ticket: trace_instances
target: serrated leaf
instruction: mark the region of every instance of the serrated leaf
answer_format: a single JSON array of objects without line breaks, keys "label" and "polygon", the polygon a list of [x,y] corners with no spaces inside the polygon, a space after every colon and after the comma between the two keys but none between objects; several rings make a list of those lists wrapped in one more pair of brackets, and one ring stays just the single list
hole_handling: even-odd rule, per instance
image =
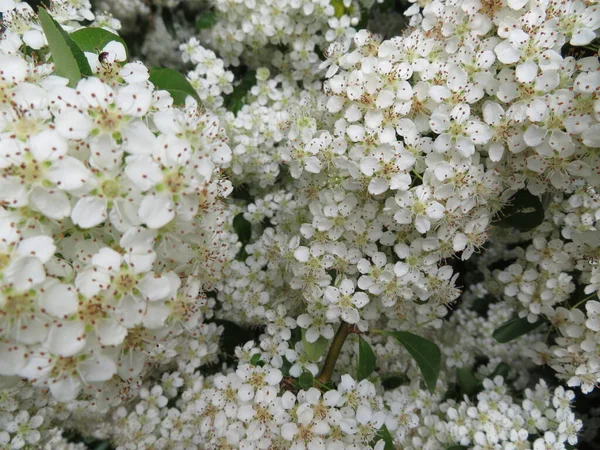
[{"label": "serrated leaf", "polygon": [[376,357],[369,343],[364,340],[361,336],[358,336],[359,342],[359,349],[357,357],[357,378],[359,381],[368,378],[375,369],[376,367]]},{"label": "serrated leaf", "polygon": [[213,28],[212,27],[216,24],[218,20],[216,13],[212,12],[202,14],[197,17],[195,23],[196,28],[200,30]]},{"label": "serrated leaf", "polygon": [[329,344],[329,341],[322,336],[313,343],[308,342],[305,337],[305,331],[306,330],[302,329],[302,340],[303,348],[307,356],[311,361],[315,362],[319,360],[322,355],[323,355]]},{"label": "serrated leaf", "polygon": [[513,227],[521,231],[528,231],[540,225],[544,219],[544,209],[540,198],[530,193],[526,188],[518,191],[509,201],[509,202],[498,214],[495,224],[501,227]]},{"label": "serrated leaf", "polygon": [[313,387],[314,383],[314,377],[311,372],[306,371],[302,373],[298,379],[298,383],[301,388],[305,390],[309,389],[309,388]]},{"label": "serrated leaf", "polygon": [[438,346],[433,342],[411,333],[400,331],[395,332],[385,332],[396,338],[406,349],[415,360],[421,371],[429,391],[434,393],[441,366],[441,352]]},{"label": "serrated leaf", "polygon": [[56,74],[69,80],[69,86],[74,87],[83,76],[91,76],[92,72],[84,53],[55,20],[50,15],[44,8],[40,7],[38,11],[39,20],[49,45],[55,69]]},{"label": "serrated leaf", "polygon": [[461,368],[457,368],[457,375],[458,383],[463,393],[470,397],[474,396],[479,392],[480,388],[480,381],[468,370]]},{"label": "serrated leaf", "polygon": [[539,320],[535,323],[531,323],[525,318],[515,318],[508,321],[495,330],[492,335],[495,340],[500,343],[505,343],[509,342],[534,330],[543,324],[544,320]]},{"label": "serrated leaf", "polygon": [[102,28],[92,27],[83,28],[74,32],[69,35],[81,50],[85,52],[98,53],[110,42],[115,41],[120,42],[124,47],[128,58],[129,55],[128,49],[124,40],[119,36]]},{"label": "serrated leaf", "polygon": [[159,89],[168,91],[172,97],[175,105],[185,105],[186,97],[191,96],[194,98],[200,103],[199,97],[196,91],[183,74],[182,74],[175,70],[167,68],[154,68],[150,70],[150,75],[149,80]]}]

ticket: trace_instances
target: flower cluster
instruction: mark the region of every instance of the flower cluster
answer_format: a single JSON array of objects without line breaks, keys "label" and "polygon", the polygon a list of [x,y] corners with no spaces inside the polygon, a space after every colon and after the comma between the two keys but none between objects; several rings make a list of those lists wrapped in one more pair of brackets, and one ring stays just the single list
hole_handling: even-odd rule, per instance
[{"label": "flower cluster", "polygon": [[[215,360],[222,327],[202,322],[211,315],[214,302],[204,294],[220,278],[223,266],[235,256],[237,237],[231,232],[229,212],[221,202],[231,191],[231,184],[220,177],[220,172],[231,162],[231,151],[217,117],[201,108],[191,96],[183,107],[175,107],[169,92],[157,89],[149,80],[149,71],[142,63],[124,63],[127,51],[119,41],[110,42],[96,53],[85,53],[94,76],[84,78],[71,88],[68,79],[53,74],[53,64],[44,62],[48,48],[35,13],[24,3],[7,13],[3,21],[10,32],[3,36],[5,42],[21,40],[37,52],[34,60],[24,53],[4,47],[0,59],[0,149],[0,373],[4,376],[19,376],[50,392],[59,401],[72,401],[82,394],[115,402],[120,395],[107,385],[128,382],[147,376],[150,365],[174,363],[186,373]],[[50,11],[59,21],[62,13],[69,14],[71,22],[87,17],[85,6],[64,12],[65,3],[56,2]],[[17,423],[30,421],[32,431],[40,424],[36,416],[17,416]],[[40,439],[34,431],[24,437],[32,445]]]},{"label": "flower cluster", "polygon": [[401,22],[399,6],[365,0],[99,1],[103,15],[95,15],[89,0],[55,0],[38,14],[26,2],[0,0],[3,33],[0,39],[0,449],[80,449],[63,429],[126,450],[175,449],[450,449],[565,450],[590,435],[598,410],[572,408],[600,385],[600,64],[596,52],[600,10],[593,0],[427,0],[409,3]]}]

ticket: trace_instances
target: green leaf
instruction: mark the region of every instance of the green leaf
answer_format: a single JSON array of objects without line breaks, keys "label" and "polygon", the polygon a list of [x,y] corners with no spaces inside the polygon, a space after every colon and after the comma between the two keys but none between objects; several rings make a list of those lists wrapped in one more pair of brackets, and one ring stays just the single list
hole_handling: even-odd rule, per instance
[{"label": "green leaf", "polygon": [[376,366],[376,357],[369,343],[364,340],[361,336],[358,336],[359,342],[359,346],[357,366],[357,377],[359,381],[368,378],[371,373],[375,370]]},{"label": "green leaf", "polygon": [[50,51],[52,56],[56,74],[62,77],[69,79],[69,86],[74,87],[83,76],[91,76],[92,72],[84,53],[55,20],[50,15],[43,7],[38,8],[38,16],[43,30],[49,44]]},{"label": "green leaf", "polygon": [[233,227],[240,241],[244,245],[250,241],[252,232],[251,225],[244,217],[242,212],[234,217],[233,222]]},{"label": "green leaf", "polygon": [[460,445],[454,445],[449,447],[445,450],[468,450],[468,447],[467,447]]},{"label": "green leaf", "polygon": [[249,341],[257,339],[260,333],[260,330],[253,331],[247,328],[243,328],[231,321],[218,319],[210,321],[224,327],[224,331],[221,337],[221,352],[232,357],[235,353],[235,348],[238,346],[242,346]]},{"label": "green leaf", "polygon": [[495,224],[501,227],[512,227],[522,231],[528,231],[540,225],[544,219],[544,209],[539,197],[531,194],[528,190],[524,189],[518,191],[509,201],[509,202],[498,214]]},{"label": "green leaf", "polygon": [[149,80],[159,89],[168,91],[173,98],[175,105],[185,105],[186,96],[192,96],[200,103],[200,99],[196,91],[183,74],[182,74],[175,70],[167,68],[154,68],[150,70],[150,75]]},{"label": "green leaf", "polygon": [[395,445],[394,447],[393,439],[385,424],[378,431],[372,445],[373,448],[377,442],[382,439],[385,443],[384,450],[395,450]]},{"label": "green leaf", "polygon": [[247,94],[250,90],[256,83],[256,71],[247,71],[238,85],[234,87],[234,89],[232,93],[225,97],[225,104],[227,109],[235,114],[244,106],[244,100]]},{"label": "green leaf", "polygon": [[526,318],[515,318],[508,321],[495,330],[492,335],[495,340],[500,343],[505,343],[509,342],[534,330],[544,323],[543,319],[531,324]]},{"label": "green leaf", "polygon": [[301,388],[305,390],[309,389],[309,388],[313,387],[314,383],[314,377],[311,372],[306,371],[302,373],[298,379],[298,383]]},{"label": "green leaf", "polygon": [[467,370],[462,368],[457,368],[457,375],[458,383],[463,393],[470,397],[472,397],[477,394],[480,390],[480,382],[471,372]]},{"label": "green leaf", "polygon": [[204,14],[199,15],[196,19],[195,25],[198,30],[209,29],[213,27],[217,23],[218,19],[216,13],[212,12],[209,12]]},{"label": "green leaf", "polygon": [[306,330],[302,329],[302,342],[304,350],[306,354],[310,360],[315,362],[319,360],[322,355],[323,355],[329,344],[329,341],[322,336],[320,336],[318,340],[313,343],[308,342],[305,337],[305,331]]},{"label": "green leaf", "polygon": [[494,377],[499,375],[506,379],[508,375],[510,370],[510,366],[507,364],[503,362],[502,362],[497,365],[497,366],[494,371],[489,378],[493,379]]},{"label": "green leaf", "polygon": [[255,366],[260,365],[261,361],[261,354],[259,353],[257,353],[253,355],[250,360],[250,364]]},{"label": "green leaf", "polygon": [[435,343],[409,332],[398,331],[396,332],[385,332],[396,338],[402,344],[415,360],[421,371],[428,389],[432,394],[434,391],[439,374],[441,365],[441,352],[439,348]]},{"label": "green leaf", "polygon": [[120,42],[125,48],[127,56],[130,56],[125,41],[119,36],[102,28],[92,27],[88,27],[75,31],[69,35],[81,50],[85,52],[96,53],[100,53],[102,50],[109,42],[114,41]]}]

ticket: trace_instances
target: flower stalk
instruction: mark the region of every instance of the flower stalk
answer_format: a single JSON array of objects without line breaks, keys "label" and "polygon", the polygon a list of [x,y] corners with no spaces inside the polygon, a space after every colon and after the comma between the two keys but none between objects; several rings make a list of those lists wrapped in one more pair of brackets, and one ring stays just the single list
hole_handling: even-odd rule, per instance
[{"label": "flower stalk", "polygon": [[350,333],[350,324],[346,322],[342,321],[335,335],[326,357],[325,362],[319,374],[315,379],[324,385],[329,381],[332,375],[340,353],[344,343],[347,337]]}]

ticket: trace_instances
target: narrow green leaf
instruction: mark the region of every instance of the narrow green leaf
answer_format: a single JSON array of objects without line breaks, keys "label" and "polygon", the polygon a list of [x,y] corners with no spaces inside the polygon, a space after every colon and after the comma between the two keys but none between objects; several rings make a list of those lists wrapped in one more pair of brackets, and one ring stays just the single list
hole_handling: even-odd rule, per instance
[{"label": "narrow green leaf", "polygon": [[439,375],[441,364],[441,352],[439,348],[435,343],[409,332],[398,331],[396,332],[385,332],[396,338],[406,349],[416,361],[423,375],[426,384],[430,392],[434,393],[436,384]]},{"label": "narrow green leaf", "polygon": [[526,318],[516,318],[508,321],[495,330],[492,335],[495,340],[500,343],[506,343],[511,341],[534,330],[544,323],[543,319],[531,324]]},{"label": "narrow green leaf", "polygon": [[318,361],[322,355],[323,355],[329,344],[329,341],[322,336],[320,336],[318,340],[313,343],[308,342],[305,337],[305,331],[306,330],[302,329],[302,342],[304,350],[308,357],[312,361]]},{"label": "narrow green leaf", "polygon": [[470,397],[474,396],[479,392],[480,388],[480,381],[468,370],[461,368],[457,368],[457,375],[458,383],[463,393]]},{"label": "narrow green leaf", "polygon": [[512,227],[522,231],[528,231],[540,225],[544,219],[544,209],[539,197],[533,195],[526,189],[518,191],[510,200],[508,204],[499,212],[495,224],[501,227]]},{"label": "narrow green leaf", "polygon": [[369,343],[364,340],[361,336],[358,336],[359,342],[359,346],[357,366],[357,378],[359,381],[369,377],[376,367],[376,357]]},{"label": "narrow green leaf", "polygon": [[385,443],[384,450],[395,450],[395,445],[394,447],[393,439],[385,424],[378,431],[376,437],[373,442],[372,447],[374,447],[378,440],[384,440]]},{"label": "narrow green leaf", "polygon": [[129,54],[125,41],[119,36],[102,28],[92,27],[83,28],[74,32],[69,35],[81,50],[85,52],[96,53],[100,53],[102,50],[109,42],[114,41],[120,42],[125,48],[127,55]]},{"label": "narrow green leaf", "polygon": [[200,99],[196,91],[183,74],[182,74],[175,70],[167,68],[154,68],[150,70],[150,75],[149,80],[159,89],[168,91],[172,96],[175,105],[185,105],[186,96],[192,96],[200,103]]},{"label": "narrow green leaf", "polygon": [[195,25],[198,30],[209,29],[213,27],[217,23],[218,19],[216,13],[212,12],[199,15],[196,19]]},{"label": "narrow green leaf", "polygon": [[314,377],[311,372],[306,371],[302,373],[298,379],[298,383],[301,388],[305,390],[309,389],[309,388],[313,387],[314,383]]},{"label": "narrow green leaf", "polygon": [[83,52],[62,28],[50,15],[43,7],[38,8],[38,15],[40,23],[48,41],[55,68],[55,73],[60,76],[69,79],[69,86],[74,87],[83,76],[91,76],[92,74],[89,64]]}]

